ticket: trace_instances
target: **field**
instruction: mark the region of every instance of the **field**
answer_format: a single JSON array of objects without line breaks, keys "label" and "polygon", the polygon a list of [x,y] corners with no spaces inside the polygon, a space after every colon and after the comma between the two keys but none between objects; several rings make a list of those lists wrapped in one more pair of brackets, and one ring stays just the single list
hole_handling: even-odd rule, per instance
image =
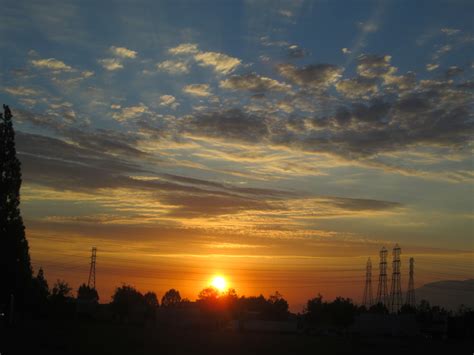
[{"label": "field", "polygon": [[76,322],[68,321],[51,323],[42,321],[27,323],[12,329],[2,330],[0,336],[1,341],[0,348],[1,355],[20,354],[47,354],[51,355],[84,354],[113,354],[117,355],[156,354],[321,354],[472,354],[474,349],[473,343],[468,341],[434,340],[425,339],[369,338],[319,336],[299,334],[274,334],[240,333],[225,331],[217,331],[175,330],[150,327],[101,323]]}]

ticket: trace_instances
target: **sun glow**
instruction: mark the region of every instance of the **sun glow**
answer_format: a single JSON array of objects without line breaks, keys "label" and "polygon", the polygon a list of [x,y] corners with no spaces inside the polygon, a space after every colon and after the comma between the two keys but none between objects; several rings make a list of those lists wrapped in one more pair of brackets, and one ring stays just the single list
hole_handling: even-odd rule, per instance
[{"label": "sun glow", "polygon": [[227,285],[227,283],[223,276],[216,276],[212,279],[211,284],[211,285],[217,289],[222,292],[223,291],[226,289]]}]

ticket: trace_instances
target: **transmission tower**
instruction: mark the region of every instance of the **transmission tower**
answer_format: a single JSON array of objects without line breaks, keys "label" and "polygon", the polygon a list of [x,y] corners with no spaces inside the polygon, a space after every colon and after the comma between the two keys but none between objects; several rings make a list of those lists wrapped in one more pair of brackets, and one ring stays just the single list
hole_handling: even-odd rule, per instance
[{"label": "transmission tower", "polygon": [[406,304],[412,307],[416,306],[415,296],[414,283],[414,258],[410,258],[409,263],[409,277],[408,288],[406,296]]},{"label": "transmission tower", "polygon": [[96,254],[97,250],[96,247],[93,247],[92,250],[90,266],[90,269],[88,281],[88,287],[91,288],[95,289],[96,285]]},{"label": "transmission tower", "polygon": [[378,287],[377,294],[377,302],[387,306],[388,301],[387,278],[387,250],[383,246],[380,252],[379,277]]},{"label": "transmission tower", "polygon": [[373,303],[372,286],[372,280],[371,282],[372,276],[372,266],[371,259],[369,258],[366,265],[366,276],[364,293],[363,300],[363,304],[366,308],[367,309],[371,307]]},{"label": "transmission tower", "polygon": [[401,278],[400,277],[400,262],[401,248],[396,244],[393,249],[392,275],[391,285],[390,300],[390,312],[394,313],[398,312],[402,304]]}]

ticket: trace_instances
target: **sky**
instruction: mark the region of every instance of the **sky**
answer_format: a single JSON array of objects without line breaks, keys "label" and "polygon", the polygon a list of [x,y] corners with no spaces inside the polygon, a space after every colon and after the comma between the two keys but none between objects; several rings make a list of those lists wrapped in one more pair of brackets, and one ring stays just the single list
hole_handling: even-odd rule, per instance
[{"label": "sky", "polygon": [[183,296],[194,299],[216,274],[222,275],[238,294],[267,296],[277,290],[290,302],[291,310],[300,310],[308,299],[320,293],[326,298],[345,296],[361,301],[367,257],[374,263],[373,282],[376,291],[379,251],[383,245],[390,251],[397,242],[402,247],[402,289],[407,289],[409,256],[415,258],[415,286],[444,279],[464,280],[474,275],[473,131],[474,5],[471,1],[189,1],[4,1],[0,15],[0,99],[11,106],[23,176],[21,203],[34,270],[42,266],[50,283],[63,278],[75,288],[88,278],[90,249],[97,246],[97,286],[103,303],[109,300],[114,288],[124,283],[162,295],[169,288],[178,288]]}]

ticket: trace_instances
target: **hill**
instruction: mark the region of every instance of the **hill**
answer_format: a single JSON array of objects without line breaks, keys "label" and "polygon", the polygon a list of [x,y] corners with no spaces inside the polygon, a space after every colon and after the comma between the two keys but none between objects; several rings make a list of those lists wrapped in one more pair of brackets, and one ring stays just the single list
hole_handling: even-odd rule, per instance
[{"label": "hill", "polygon": [[416,289],[415,292],[417,303],[421,300],[424,299],[429,301],[431,305],[438,305],[450,310],[457,310],[461,304],[474,308],[474,279],[462,280],[464,281],[454,280],[446,280],[434,282],[426,284],[421,287]]}]

